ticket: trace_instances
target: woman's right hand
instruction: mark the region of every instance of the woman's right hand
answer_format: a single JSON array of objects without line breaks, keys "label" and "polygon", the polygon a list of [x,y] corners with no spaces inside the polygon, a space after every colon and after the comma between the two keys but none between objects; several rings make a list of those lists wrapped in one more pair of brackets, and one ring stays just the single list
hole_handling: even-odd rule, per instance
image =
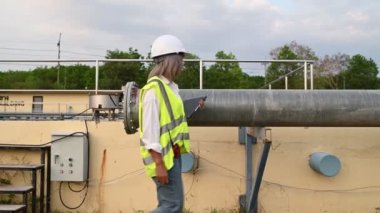
[{"label": "woman's right hand", "polygon": [[169,182],[168,173],[164,164],[163,159],[161,153],[159,153],[151,149],[149,151],[156,165],[156,177],[155,177],[159,183],[164,184],[168,184]]},{"label": "woman's right hand", "polygon": [[159,164],[156,164],[156,178],[159,183],[164,184],[168,184],[169,182],[168,173],[163,163]]}]

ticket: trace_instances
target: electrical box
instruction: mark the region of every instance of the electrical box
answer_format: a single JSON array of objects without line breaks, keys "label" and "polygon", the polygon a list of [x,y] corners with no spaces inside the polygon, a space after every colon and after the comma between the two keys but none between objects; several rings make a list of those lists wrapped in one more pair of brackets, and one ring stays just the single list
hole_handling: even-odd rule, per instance
[{"label": "electrical box", "polygon": [[51,181],[86,181],[88,177],[88,141],[86,135],[82,133],[52,133],[51,154]]}]

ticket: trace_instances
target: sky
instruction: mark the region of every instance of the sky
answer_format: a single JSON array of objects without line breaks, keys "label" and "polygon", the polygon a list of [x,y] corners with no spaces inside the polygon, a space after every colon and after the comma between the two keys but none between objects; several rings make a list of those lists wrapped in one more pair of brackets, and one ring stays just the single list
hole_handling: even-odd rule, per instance
[{"label": "sky", "polygon": [[[373,59],[380,67],[380,1],[374,0],[318,0],[177,0],[35,0],[2,0],[0,10],[0,59],[57,59],[58,55],[57,43],[61,32],[61,59],[103,59],[107,50],[117,50],[127,51],[131,46],[144,56],[148,54],[151,44],[156,37],[163,34],[173,34],[180,38],[188,51],[204,59],[215,59],[215,53],[221,50],[233,54],[240,60],[255,60],[270,59],[269,52],[273,49],[295,41],[312,49],[318,57],[340,53],[351,55],[360,54]],[[42,64],[20,63],[4,63],[0,64],[0,70],[36,66]],[[241,65],[252,74],[259,74],[263,69],[249,65]]]}]

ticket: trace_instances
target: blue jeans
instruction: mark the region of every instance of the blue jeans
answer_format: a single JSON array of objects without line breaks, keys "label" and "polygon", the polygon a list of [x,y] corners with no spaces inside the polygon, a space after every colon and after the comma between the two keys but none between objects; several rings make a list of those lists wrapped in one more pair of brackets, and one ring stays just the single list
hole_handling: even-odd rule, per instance
[{"label": "blue jeans", "polygon": [[164,185],[160,183],[154,177],[153,179],[156,185],[157,190],[157,194],[158,204],[157,208],[150,213],[182,213],[184,205],[184,199],[182,179],[181,172],[181,158],[174,158],[174,166],[168,171],[169,183]]}]

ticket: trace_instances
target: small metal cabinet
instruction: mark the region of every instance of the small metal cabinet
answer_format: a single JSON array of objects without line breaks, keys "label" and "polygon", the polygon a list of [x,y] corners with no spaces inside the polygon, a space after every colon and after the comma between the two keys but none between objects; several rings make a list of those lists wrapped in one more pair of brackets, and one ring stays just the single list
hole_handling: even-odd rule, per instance
[{"label": "small metal cabinet", "polygon": [[87,135],[83,133],[77,132],[79,133],[52,133],[51,156],[51,181],[83,181],[87,180],[88,176],[88,144]]}]

